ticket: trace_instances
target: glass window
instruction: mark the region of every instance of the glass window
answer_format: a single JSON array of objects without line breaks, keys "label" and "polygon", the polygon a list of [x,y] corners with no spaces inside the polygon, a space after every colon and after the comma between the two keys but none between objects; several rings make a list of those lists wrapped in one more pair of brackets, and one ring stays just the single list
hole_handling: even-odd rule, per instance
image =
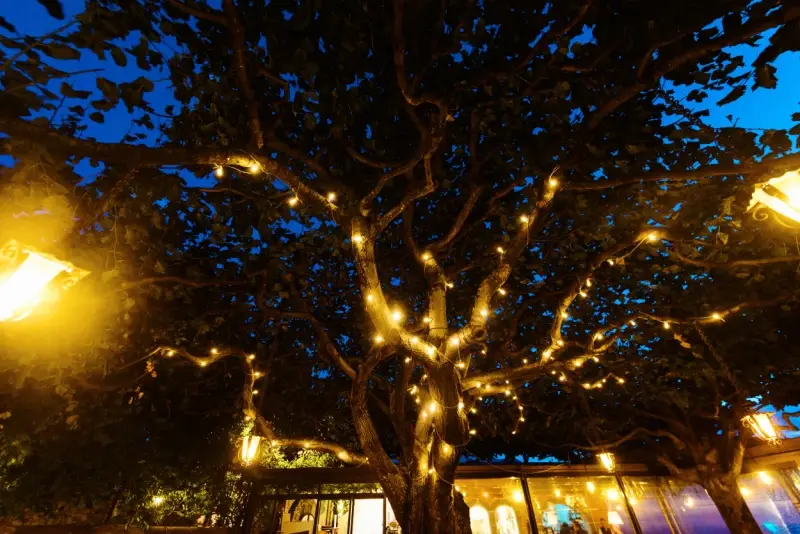
[{"label": "glass window", "polygon": [[456,479],[456,489],[461,492],[470,511],[470,520],[473,534],[528,534],[532,532],[521,481],[516,478],[492,478],[488,479]]},{"label": "glass window", "polygon": [[317,501],[314,499],[297,499],[285,501],[281,521],[281,528],[280,532],[283,534],[308,534],[312,532],[314,525],[314,519]]},{"label": "glass window", "polygon": [[800,532],[800,514],[783,485],[780,472],[760,471],[740,476],[738,481],[741,492],[750,510],[763,532]]},{"label": "glass window", "polygon": [[384,534],[384,498],[376,499],[355,499],[353,502],[353,527],[352,534]]},{"label": "glass window", "polygon": [[670,526],[669,519],[671,512],[665,499],[661,492],[660,485],[661,479],[653,477],[642,478],[626,477],[622,480],[629,500],[643,533],[644,534],[672,534],[673,530]]},{"label": "glass window", "polygon": [[688,534],[727,534],[729,531],[715,505],[704,489],[698,485],[687,485],[677,480],[669,478],[661,478],[659,482],[659,488],[664,496],[674,520],[681,532]]},{"label": "glass window", "polygon": [[350,500],[320,500],[319,515],[316,532],[318,534],[348,534],[348,526],[352,501]]},{"label": "glass window", "polygon": [[589,534],[604,532],[633,534],[632,524],[627,512],[622,493],[618,487],[614,477],[554,477],[550,478],[528,478],[528,484],[540,534],[560,534],[564,533]]}]

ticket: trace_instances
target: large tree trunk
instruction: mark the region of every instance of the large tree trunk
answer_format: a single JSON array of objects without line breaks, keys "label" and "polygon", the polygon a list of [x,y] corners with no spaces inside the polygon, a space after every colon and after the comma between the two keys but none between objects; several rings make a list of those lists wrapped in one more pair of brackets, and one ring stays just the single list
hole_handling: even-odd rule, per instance
[{"label": "large tree trunk", "polygon": [[712,479],[705,484],[705,488],[718,509],[730,531],[739,534],[760,534],[761,530],[748,507],[735,481],[728,482],[724,479]]},{"label": "large tree trunk", "polygon": [[460,493],[454,490],[452,485],[438,478],[430,477],[410,485],[406,509],[399,519],[403,533],[414,534],[418,533],[433,534],[471,534],[469,511]]}]

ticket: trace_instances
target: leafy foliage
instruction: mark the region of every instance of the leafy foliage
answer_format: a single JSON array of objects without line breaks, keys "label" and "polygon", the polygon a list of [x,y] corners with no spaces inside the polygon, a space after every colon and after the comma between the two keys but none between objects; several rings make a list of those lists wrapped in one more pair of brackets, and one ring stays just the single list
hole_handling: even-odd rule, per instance
[{"label": "leafy foliage", "polygon": [[[759,313],[797,300],[793,235],[783,227],[755,220],[745,211],[755,184],[797,166],[796,133],[709,127],[697,103],[721,94],[720,106],[756,88],[773,89],[780,77],[773,62],[797,48],[798,8],[775,1],[715,0],[656,3],[570,1],[544,2],[317,2],[94,0],[66,26],[41,38],[0,34],[3,61],[0,125],[15,163],[2,172],[3,218],[0,235],[64,254],[94,274],[49,309],[19,324],[5,325],[4,382],[14,393],[0,407],[11,412],[5,435],[8,467],[43,476],[80,449],[69,465],[121,481],[86,493],[110,495],[128,473],[156,473],[190,450],[195,464],[219,468],[205,478],[222,483],[239,417],[255,417],[258,431],[287,440],[292,455],[304,438],[350,462],[363,450],[397,511],[420,485],[451,479],[458,454],[528,453],[521,417],[543,424],[564,444],[574,433],[571,420],[598,432],[627,428],[629,414],[617,407],[657,401],[688,410],[714,401],[697,396],[719,382],[720,368],[688,357],[663,334],[662,322],[674,323],[676,336],[696,323],[726,330],[743,313],[742,332],[763,333],[771,344],[789,343]],[[749,379],[735,394],[784,400],[783,380],[797,368],[792,351],[772,354],[769,375],[754,373],[737,344],[735,372]],[[248,369],[227,358],[211,358],[208,367],[194,366],[215,347],[236,354],[253,352],[260,375],[251,387]],[[404,518],[411,527],[433,508],[465,517],[449,496]],[[736,47],[773,30],[757,59],[747,62]],[[431,401],[444,409],[424,423],[420,408]],[[598,418],[576,403],[608,407],[610,419]],[[602,394],[581,384],[614,376]],[[170,478],[205,483],[172,466]],[[119,452],[103,466],[93,459],[109,448]],[[53,17],[62,18],[59,1],[42,2]],[[398,307],[407,317],[392,327],[387,316]],[[90,56],[103,70],[78,71]],[[457,455],[438,455],[441,445],[454,444]],[[416,384],[424,404],[418,406],[408,391]],[[53,479],[61,494],[75,483]]]}]

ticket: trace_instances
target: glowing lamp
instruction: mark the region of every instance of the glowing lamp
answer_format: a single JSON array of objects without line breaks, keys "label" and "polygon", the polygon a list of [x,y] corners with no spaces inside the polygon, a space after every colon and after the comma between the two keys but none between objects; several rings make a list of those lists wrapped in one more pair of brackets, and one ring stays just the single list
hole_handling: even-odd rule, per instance
[{"label": "glowing lamp", "polygon": [[243,438],[239,454],[240,461],[245,465],[250,465],[257,458],[260,444],[262,438],[259,436],[254,436],[250,435]]},{"label": "glowing lamp", "polygon": [[749,427],[757,437],[770,443],[776,444],[781,440],[782,436],[781,432],[772,422],[771,417],[772,413],[756,413],[745,416],[742,420],[745,426]]},{"label": "glowing lamp", "polygon": [[610,525],[620,526],[624,524],[624,523],[620,515],[617,511],[608,511],[608,521]]},{"label": "glowing lamp", "polygon": [[67,289],[89,274],[89,272],[78,268],[67,262],[61,261],[50,255],[38,252],[15,241],[11,241],[0,249],[0,322],[21,320],[28,316],[39,303],[47,296]]},{"label": "glowing lamp", "polygon": [[615,457],[613,453],[605,452],[598,454],[598,458],[603,467],[610,473],[615,471]]},{"label": "glowing lamp", "polygon": [[751,199],[748,211],[760,204],[800,224],[800,170],[788,172],[779,177],[773,178],[762,184],[757,185]]}]

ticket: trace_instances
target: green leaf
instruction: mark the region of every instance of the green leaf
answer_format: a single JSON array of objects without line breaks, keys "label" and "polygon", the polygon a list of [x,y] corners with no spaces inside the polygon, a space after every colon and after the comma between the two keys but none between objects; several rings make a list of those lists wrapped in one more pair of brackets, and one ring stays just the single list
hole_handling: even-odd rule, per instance
[{"label": "green leaf", "polygon": [[98,112],[94,112],[89,115],[90,120],[91,120],[98,123],[104,123],[104,116],[102,113]]},{"label": "green leaf", "polygon": [[124,68],[127,64],[127,57],[125,53],[121,48],[115,46],[111,48],[111,55],[115,63]]},{"label": "green leaf", "polygon": [[55,42],[51,42],[44,46],[43,50],[46,54],[55,59],[66,60],[75,60],[81,57],[80,51],[70,46]]},{"label": "green leaf", "polygon": [[113,82],[107,79],[99,76],[96,80],[96,85],[100,90],[104,96],[107,100],[116,102],[118,98],[118,90],[117,85]]},{"label": "green leaf", "polygon": [[756,70],[756,87],[762,87],[770,89],[776,88],[778,80],[776,74],[777,68],[770,64],[760,65]]},{"label": "green leaf", "polygon": [[724,97],[717,102],[717,106],[722,106],[733,102],[742,97],[746,91],[746,87],[744,85],[740,85],[735,87]]},{"label": "green leaf", "polygon": [[87,91],[76,90],[72,88],[73,87],[65,82],[60,85],[60,91],[62,95],[68,98],[76,98],[83,99],[91,97],[91,92]]}]

